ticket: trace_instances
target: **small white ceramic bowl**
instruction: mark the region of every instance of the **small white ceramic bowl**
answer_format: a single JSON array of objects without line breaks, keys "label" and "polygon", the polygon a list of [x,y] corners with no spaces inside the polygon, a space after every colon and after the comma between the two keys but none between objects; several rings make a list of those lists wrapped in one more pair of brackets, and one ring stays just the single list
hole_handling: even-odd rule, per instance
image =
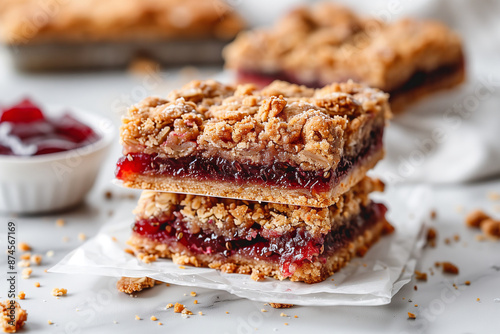
[{"label": "small white ceramic bowl", "polygon": [[74,108],[49,106],[41,108],[47,117],[59,117],[66,112],[81,122],[91,127],[100,137],[97,142],[74,150],[43,155],[27,157],[8,156],[0,155],[0,211],[9,213],[28,214],[42,213],[61,210],[74,206],[82,201],[93,185],[103,162],[114,138],[115,128],[109,119]]}]

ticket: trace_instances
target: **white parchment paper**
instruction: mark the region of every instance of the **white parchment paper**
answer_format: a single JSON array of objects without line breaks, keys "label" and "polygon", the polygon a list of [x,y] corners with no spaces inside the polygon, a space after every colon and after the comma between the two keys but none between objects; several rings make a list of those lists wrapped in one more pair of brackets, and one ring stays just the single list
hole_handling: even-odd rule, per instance
[{"label": "white parchment paper", "polygon": [[427,187],[419,187],[400,187],[387,190],[385,194],[377,196],[377,200],[385,203],[389,207],[388,218],[396,229],[394,234],[384,237],[370,249],[363,258],[355,258],[343,269],[324,282],[311,284],[275,280],[269,278],[262,282],[254,282],[249,275],[226,274],[213,269],[189,267],[182,269],[170,260],[162,259],[147,265],[124,251],[134,218],[130,204],[119,209],[109,222],[101,230],[98,235],[70,253],[49,271],[70,274],[91,274],[107,276],[149,277],[169,283],[224,290],[241,297],[263,302],[273,302],[320,306],[337,305],[386,305],[402,286],[409,282],[424,243],[423,223],[429,215],[430,191]]}]

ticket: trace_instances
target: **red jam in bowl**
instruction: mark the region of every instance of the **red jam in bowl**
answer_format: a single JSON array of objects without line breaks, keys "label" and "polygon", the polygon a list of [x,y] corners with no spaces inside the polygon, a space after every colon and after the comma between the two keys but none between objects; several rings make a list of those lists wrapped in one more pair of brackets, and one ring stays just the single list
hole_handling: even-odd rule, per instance
[{"label": "red jam in bowl", "polygon": [[82,123],[67,113],[58,118],[49,118],[45,116],[39,107],[34,104],[29,100],[26,99],[18,104],[6,109],[0,110],[0,155],[23,156],[30,156],[41,155],[72,150],[91,144],[101,139],[90,127]]}]

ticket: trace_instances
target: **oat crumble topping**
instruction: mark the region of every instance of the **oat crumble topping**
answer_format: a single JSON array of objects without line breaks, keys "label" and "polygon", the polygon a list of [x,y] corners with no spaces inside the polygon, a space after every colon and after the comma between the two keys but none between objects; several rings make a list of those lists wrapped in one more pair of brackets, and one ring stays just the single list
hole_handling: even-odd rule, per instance
[{"label": "oat crumble topping", "polygon": [[228,86],[212,80],[202,81],[193,81],[179,90],[171,92],[166,99],[150,97],[131,107],[122,121],[120,132],[125,155],[135,152],[151,154],[156,153],[162,157],[177,158],[199,154],[205,157],[220,156],[229,160],[267,164],[273,161],[291,163],[305,170],[333,170],[337,165],[342,155],[354,156],[359,148],[355,145],[364,134],[363,125],[377,115],[383,114],[382,119],[389,117],[388,94],[351,82],[330,85],[317,90],[277,81],[259,91],[253,85]]}]

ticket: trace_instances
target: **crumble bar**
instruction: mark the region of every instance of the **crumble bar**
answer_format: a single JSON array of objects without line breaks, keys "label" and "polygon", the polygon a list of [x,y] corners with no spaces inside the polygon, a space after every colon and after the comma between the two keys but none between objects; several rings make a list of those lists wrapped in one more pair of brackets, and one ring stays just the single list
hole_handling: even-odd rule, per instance
[{"label": "crumble bar", "polygon": [[[243,21],[233,8],[221,0],[200,1],[196,0],[105,0],[1,0],[0,5],[0,42],[4,42],[8,47],[14,64],[22,70],[34,71],[87,69],[124,67],[136,63],[138,59],[150,59],[151,63],[172,66],[200,64],[220,64],[223,60],[221,54],[223,48],[244,26]],[[155,75],[155,68],[147,72],[148,76]]]},{"label": "crumble bar", "polygon": [[192,82],[180,89],[170,93],[166,99],[151,97],[131,107],[123,119],[120,134],[123,156],[117,163],[116,176],[127,187],[173,192],[320,207],[327,207],[335,203],[340,195],[362,179],[365,175],[383,156],[382,138],[386,121],[390,116],[387,93],[351,82],[328,85],[321,89],[313,89],[280,81],[276,81],[260,90],[252,85],[231,86],[209,80]]},{"label": "crumble bar", "polygon": [[320,87],[332,82],[339,82],[351,79],[388,92],[391,97],[390,102],[394,112],[401,111],[409,103],[421,97],[441,89],[450,88],[462,82],[465,76],[463,51],[460,37],[443,24],[437,22],[407,18],[393,23],[387,23],[371,18],[362,18],[343,6],[325,2],[306,7],[299,8],[286,15],[270,29],[258,29],[241,33],[224,51],[226,67],[235,70],[239,82],[252,82],[265,85],[275,79],[279,79],[312,87]]},{"label": "crumble bar", "polygon": [[382,182],[365,178],[339,198],[338,202],[326,208],[319,208],[247,201],[149,191],[144,191],[135,210],[136,218],[129,244],[139,252],[172,259],[175,263],[214,268],[229,273],[251,274],[255,271],[264,276],[313,283],[322,281],[347,264],[353,256],[363,254],[381,235],[392,232],[393,228],[385,219],[386,206],[371,201],[368,197],[370,192],[383,189]]},{"label": "crumble bar", "polygon": [[125,1],[117,0],[76,0],[54,1],[50,2],[38,0],[3,0],[0,4],[0,29],[2,39],[5,43],[15,45],[53,43],[103,42],[116,41],[134,41],[195,38],[206,37],[216,37],[224,39],[232,38],[242,27],[242,21],[232,8],[221,0],[212,0],[208,2],[193,0],[129,0]]}]

